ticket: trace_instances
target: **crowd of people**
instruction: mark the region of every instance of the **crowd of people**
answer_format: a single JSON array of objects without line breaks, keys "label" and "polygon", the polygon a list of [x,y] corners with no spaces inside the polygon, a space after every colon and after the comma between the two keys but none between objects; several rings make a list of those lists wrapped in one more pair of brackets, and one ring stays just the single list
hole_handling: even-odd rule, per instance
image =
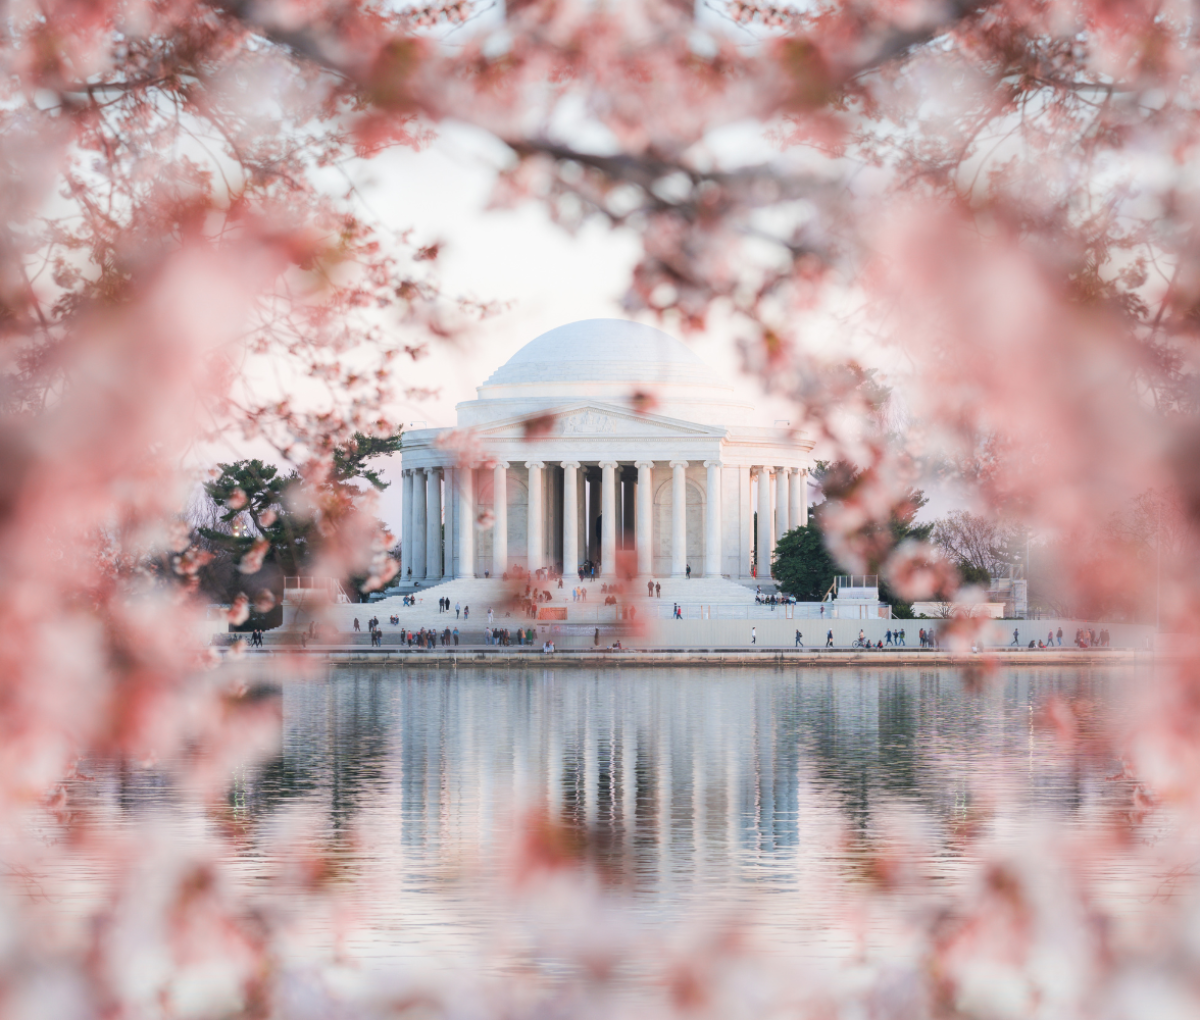
[{"label": "crowd of people", "polygon": [[517,628],[513,630],[506,628],[489,628],[484,631],[484,644],[506,647],[514,645],[520,647],[533,646],[536,639],[535,628]]}]

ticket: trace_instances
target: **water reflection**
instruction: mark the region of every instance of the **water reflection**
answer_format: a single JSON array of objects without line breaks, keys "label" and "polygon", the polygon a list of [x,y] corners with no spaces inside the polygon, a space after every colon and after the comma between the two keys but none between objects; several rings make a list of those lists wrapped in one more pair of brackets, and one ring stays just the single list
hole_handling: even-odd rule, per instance
[{"label": "water reflection", "polygon": [[383,814],[396,845],[424,855],[433,872],[445,860],[477,859],[498,838],[513,808],[533,805],[596,835],[597,842],[631,861],[643,888],[718,868],[744,878],[788,879],[772,862],[787,862],[806,839],[806,827],[835,824],[869,837],[881,804],[906,805],[944,826],[952,826],[981,787],[1001,796],[1025,818],[1068,817],[1097,808],[1114,792],[1101,778],[1107,762],[1086,770],[1032,730],[1032,709],[1049,693],[1062,693],[1102,705],[1116,676],[1099,671],[1037,670],[1014,672],[981,695],[966,693],[952,671],[624,670],[398,671],[365,668],[335,670],[322,682],[284,683],[281,754],[246,781],[241,797],[250,818],[262,818],[297,800],[319,805],[333,834],[344,833],[364,814]]},{"label": "water reflection", "polygon": [[[424,967],[473,954],[513,917],[489,880],[503,865],[513,818],[533,807],[587,834],[592,856],[631,898],[640,924],[657,925],[690,920],[735,902],[772,946],[803,944],[827,952],[838,907],[823,895],[833,875],[852,875],[895,834],[889,826],[898,813],[917,820],[932,843],[928,866],[949,883],[960,873],[966,828],[1009,840],[1040,823],[1084,824],[1101,818],[1127,791],[1104,778],[1114,765],[1069,755],[1032,725],[1039,703],[1055,693],[1104,713],[1134,677],[1130,670],[1019,670],[995,678],[982,693],[968,693],[953,670],[639,669],[409,670],[336,667],[320,680],[269,679],[282,710],[279,753],[266,763],[237,770],[226,819],[214,820],[173,789],[170,767],[104,771],[81,793],[111,825],[133,824],[149,814],[174,826],[185,842],[215,825],[236,823],[238,870],[251,888],[270,873],[274,838],[295,818],[319,852],[333,856],[355,903],[362,934],[353,951],[383,960],[418,959]],[[329,947],[331,924],[313,917],[308,928],[314,945]],[[848,940],[838,951],[859,952]]]}]

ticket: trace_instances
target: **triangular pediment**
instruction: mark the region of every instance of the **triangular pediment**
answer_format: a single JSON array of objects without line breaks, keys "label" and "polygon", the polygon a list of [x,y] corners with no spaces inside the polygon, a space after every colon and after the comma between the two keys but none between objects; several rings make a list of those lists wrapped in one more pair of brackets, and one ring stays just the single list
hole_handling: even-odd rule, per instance
[{"label": "triangular pediment", "polygon": [[553,438],[648,438],[678,436],[724,436],[726,429],[651,414],[637,413],[625,407],[594,402],[584,402],[523,415],[479,427],[478,434],[482,437],[498,439]]}]

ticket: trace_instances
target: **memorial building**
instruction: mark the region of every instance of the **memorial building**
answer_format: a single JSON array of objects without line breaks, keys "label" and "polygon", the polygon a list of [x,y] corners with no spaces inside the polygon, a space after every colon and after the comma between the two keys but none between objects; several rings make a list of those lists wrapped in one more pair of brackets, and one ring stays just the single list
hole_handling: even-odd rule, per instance
[{"label": "memorial building", "polygon": [[[597,576],[612,577],[619,571],[645,577],[702,576],[753,584],[769,564],[776,538],[808,520],[807,473],[812,443],[783,426],[772,424],[682,342],[653,327],[626,320],[594,319],[562,325],[530,341],[479,386],[476,399],[457,405],[457,427],[405,431],[403,453],[402,581],[426,585],[450,578],[497,577],[516,568],[574,572],[587,561],[597,564]],[[755,549],[761,550],[762,572],[756,570]]]}]

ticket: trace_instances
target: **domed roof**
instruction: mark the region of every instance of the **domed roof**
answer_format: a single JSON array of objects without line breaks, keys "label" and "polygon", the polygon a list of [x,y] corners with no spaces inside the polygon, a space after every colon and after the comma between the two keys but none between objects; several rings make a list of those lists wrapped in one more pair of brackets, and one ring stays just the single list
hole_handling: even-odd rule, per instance
[{"label": "domed roof", "polygon": [[681,341],[658,329],[638,322],[618,319],[589,319],[562,325],[542,334],[524,346],[485,381],[484,387],[554,382],[624,382],[632,384],[681,383],[713,383],[713,373],[705,363]]},{"label": "domed roof", "polygon": [[755,409],[737,399],[732,386],[682,342],[659,329],[633,321],[617,319],[592,319],[573,322],[550,330],[526,344],[477,388],[477,399],[457,404],[459,426],[473,426],[587,401],[646,409],[641,394],[650,394],[654,414],[695,422],[730,425],[748,422]]}]

